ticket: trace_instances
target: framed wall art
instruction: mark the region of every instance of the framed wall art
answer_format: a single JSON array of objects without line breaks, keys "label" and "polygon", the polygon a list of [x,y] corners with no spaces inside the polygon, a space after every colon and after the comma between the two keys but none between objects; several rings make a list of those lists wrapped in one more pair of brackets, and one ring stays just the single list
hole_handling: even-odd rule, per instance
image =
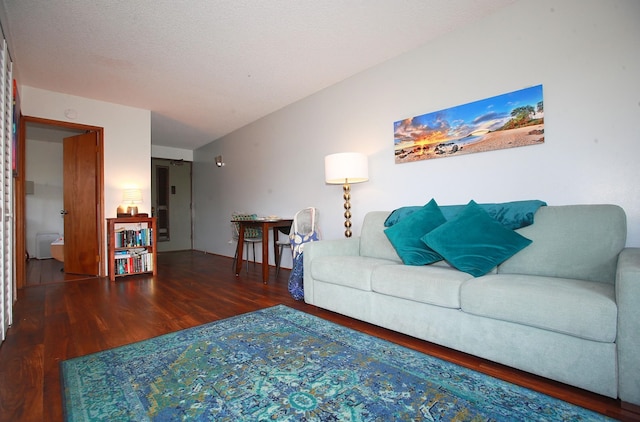
[{"label": "framed wall art", "polygon": [[436,158],[448,157],[472,153],[539,144],[544,143],[544,109],[542,84],[527,88],[442,110],[394,122],[394,151],[396,164]]}]

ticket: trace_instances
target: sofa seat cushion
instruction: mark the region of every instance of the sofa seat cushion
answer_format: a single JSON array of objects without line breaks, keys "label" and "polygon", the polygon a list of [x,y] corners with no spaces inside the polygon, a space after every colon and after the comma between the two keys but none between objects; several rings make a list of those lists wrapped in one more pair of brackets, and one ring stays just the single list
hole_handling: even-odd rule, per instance
[{"label": "sofa seat cushion", "polygon": [[384,259],[356,256],[319,256],[314,258],[311,264],[310,270],[312,278],[319,281],[350,287],[361,290],[367,291],[371,291],[371,274],[377,267],[388,265],[397,265],[397,262]]},{"label": "sofa seat cushion", "polygon": [[468,274],[457,270],[449,266],[417,266],[393,265],[391,266],[381,266],[375,269],[372,275],[372,290],[377,293],[448,308],[460,309],[460,287],[464,282],[473,277]]},{"label": "sofa seat cushion", "polygon": [[496,274],[468,280],[461,287],[461,309],[467,313],[540,328],[594,341],[607,342],[614,342],[616,338],[617,324],[617,310],[614,287],[607,283],[538,276],[509,274]]}]

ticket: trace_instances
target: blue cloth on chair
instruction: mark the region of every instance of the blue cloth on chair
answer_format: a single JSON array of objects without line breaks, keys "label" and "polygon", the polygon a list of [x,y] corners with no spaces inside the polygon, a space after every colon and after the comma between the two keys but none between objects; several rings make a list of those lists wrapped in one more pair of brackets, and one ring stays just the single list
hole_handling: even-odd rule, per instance
[{"label": "blue cloth on chair", "polygon": [[300,300],[304,298],[303,283],[303,247],[305,243],[319,240],[319,236],[317,232],[313,231],[311,234],[302,235],[297,232],[290,235],[293,251],[293,264],[288,283],[288,289],[292,297],[296,300]]},{"label": "blue cloth on chair", "polygon": [[[320,240],[320,235],[317,227],[315,221],[317,211],[313,208],[308,208],[298,213],[294,222],[289,236],[293,253],[293,264],[288,283],[288,289],[292,297],[296,300],[300,300],[304,298],[303,281],[303,252],[304,244],[306,243]],[[304,224],[298,225],[297,216],[305,211],[310,212],[311,218],[307,226],[303,228]]]},{"label": "blue cloth on chair", "polygon": [[288,290],[292,297],[296,300],[301,300],[304,298],[303,281],[303,253],[299,253],[293,260],[293,265],[288,282]]}]

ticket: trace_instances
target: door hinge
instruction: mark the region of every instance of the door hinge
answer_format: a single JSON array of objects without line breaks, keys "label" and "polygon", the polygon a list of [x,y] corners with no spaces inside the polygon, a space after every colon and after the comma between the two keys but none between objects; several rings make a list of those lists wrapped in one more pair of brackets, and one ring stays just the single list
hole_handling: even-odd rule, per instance
[{"label": "door hinge", "polygon": [[99,263],[100,263],[100,255],[96,255],[96,262]]}]

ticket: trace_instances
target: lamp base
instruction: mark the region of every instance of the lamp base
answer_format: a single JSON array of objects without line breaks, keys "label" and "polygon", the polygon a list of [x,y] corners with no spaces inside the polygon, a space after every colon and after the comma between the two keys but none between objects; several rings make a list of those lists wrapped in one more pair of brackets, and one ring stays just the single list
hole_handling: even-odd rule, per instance
[{"label": "lamp base", "polygon": [[138,214],[138,207],[136,206],[129,206],[128,208],[127,206],[127,211],[126,213],[131,216],[134,216]]}]

